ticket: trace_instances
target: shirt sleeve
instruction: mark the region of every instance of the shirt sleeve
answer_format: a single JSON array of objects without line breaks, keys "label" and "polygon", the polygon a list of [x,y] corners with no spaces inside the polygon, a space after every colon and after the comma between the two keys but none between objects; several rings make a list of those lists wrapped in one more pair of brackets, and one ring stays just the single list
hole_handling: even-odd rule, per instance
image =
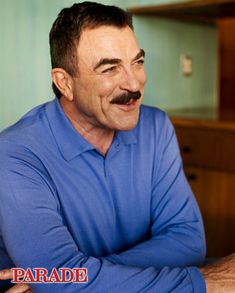
[{"label": "shirt sleeve", "polygon": [[205,292],[205,286],[198,271],[193,268],[167,268],[159,269],[149,266],[145,268],[138,266],[134,267],[124,264],[116,264],[111,261],[101,258],[96,258],[84,254],[75,243],[61,216],[61,212],[55,195],[56,191],[55,187],[51,185],[48,174],[37,156],[23,146],[18,147],[10,143],[1,143],[0,162],[0,227],[2,236],[9,255],[17,267],[28,268],[41,267],[46,268],[49,272],[54,268],[64,267],[69,268],[85,267],[88,271],[88,284],[63,283],[55,284],[31,284],[34,293],[53,293],[61,292],[65,293],[80,292],[134,292],[177,292],[184,293],[193,292],[193,282],[198,281],[197,293]]},{"label": "shirt sleeve", "polygon": [[130,249],[119,254],[108,255],[108,259],[116,263],[141,267],[145,268],[151,265],[157,268],[161,268],[165,266],[176,267],[196,266],[201,265],[204,261],[206,250],[204,229],[200,212],[197,203],[186,179],[182,166],[182,162],[174,129],[168,118],[165,115],[165,122],[161,131],[158,136],[159,144],[163,141],[161,151],[158,152],[159,158],[158,163],[155,169],[152,189],[151,218],[152,222],[150,239],[137,245]]}]

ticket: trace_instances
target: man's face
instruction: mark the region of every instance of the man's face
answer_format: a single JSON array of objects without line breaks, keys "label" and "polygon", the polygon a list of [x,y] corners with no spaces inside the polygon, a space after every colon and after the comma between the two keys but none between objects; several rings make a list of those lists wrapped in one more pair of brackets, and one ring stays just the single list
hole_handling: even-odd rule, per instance
[{"label": "man's face", "polygon": [[128,27],[122,28],[118,28],[111,26],[103,26],[93,29],[86,29],[82,32],[77,49],[78,59],[78,76],[73,78],[74,82],[73,93],[75,109],[78,115],[82,116],[82,120],[90,125],[111,130],[125,130],[132,129],[136,125],[139,115],[139,109],[144,91],[144,87],[146,80],[146,76],[143,63],[144,59],[144,53],[138,46],[133,31]]}]

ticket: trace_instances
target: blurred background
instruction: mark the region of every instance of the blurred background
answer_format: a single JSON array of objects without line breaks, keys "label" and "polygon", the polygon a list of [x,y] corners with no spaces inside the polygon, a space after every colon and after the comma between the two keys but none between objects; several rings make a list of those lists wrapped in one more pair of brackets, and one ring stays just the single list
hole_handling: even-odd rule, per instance
[{"label": "blurred background", "polygon": [[[135,31],[140,47],[146,51],[146,69],[148,77],[144,100],[145,104],[159,107],[168,113],[175,127],[183,160],[186,175],[198,201],[201,209],[205,225],[208,250],[208,256],[215,257],[222,256],[235,251],[235,235],[233,231],[235,224],[235,103],[235,0],[104,0],[98,2],[119,6],[132,12],[134,16],[134,23]],[[53,22],[61,9],[72,5],[76,1],[72,0],[0,0],[0,131],[15,122],[24,114],[36,105],[46,102],[54,98],[51,88],[50,65],[48,35]]]}]

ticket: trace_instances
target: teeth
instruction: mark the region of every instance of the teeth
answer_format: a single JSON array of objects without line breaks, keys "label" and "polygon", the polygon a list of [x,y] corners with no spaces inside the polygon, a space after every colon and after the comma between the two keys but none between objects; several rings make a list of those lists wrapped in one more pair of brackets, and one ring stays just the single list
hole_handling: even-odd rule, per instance
[{"label": "teeth", "polygon": [[125,103],[128,105],[130,105],[133,101],[133,99],[130,99],[129,102]]}]

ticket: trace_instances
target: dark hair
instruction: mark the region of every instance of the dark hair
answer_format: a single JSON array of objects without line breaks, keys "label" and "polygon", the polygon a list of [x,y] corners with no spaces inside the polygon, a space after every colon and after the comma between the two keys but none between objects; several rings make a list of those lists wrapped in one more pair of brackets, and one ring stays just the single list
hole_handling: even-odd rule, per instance
[{"label": "dark hair", "polygon": [[[131,14],[115,6],[111,6],[93,2],[84,2],[75,4],[69,8],[65,8],[61,10],[52,26],[49,37],[51,61],[52,68],[62,68],[68,72],[72,76],[76,76],[78,72],[77,63],[77,51],[76,51],[80,36],[83,29],[88,28],[92,29],[104,25],[108,25],[122,28],[128,26],[133,30],[132,19]],[[54,92],[59,99],[62,95],[53,82],[52,87]]]}]

